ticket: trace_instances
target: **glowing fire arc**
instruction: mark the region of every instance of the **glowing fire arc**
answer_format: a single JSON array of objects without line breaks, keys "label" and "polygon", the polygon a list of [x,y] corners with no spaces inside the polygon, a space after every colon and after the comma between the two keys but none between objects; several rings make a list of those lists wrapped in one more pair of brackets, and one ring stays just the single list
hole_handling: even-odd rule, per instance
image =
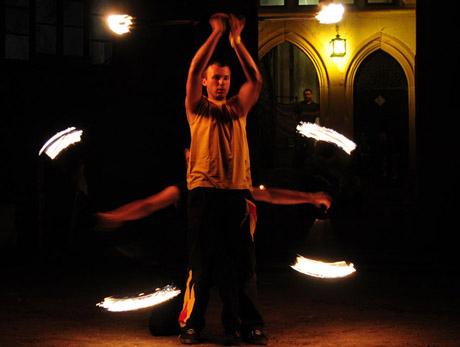
[{"label": "glowing fire arc", "polygon": [[344,261],[334,262],[324,262],[316,260],[310,259],[301,256],[297,256],[295,265],[291,265],[292,268],[297,271],[310,276],[321,278],[340,278],[345,277],[355,272],[356,272],[353,263],[348,263]]},{"label": "glowing fire arc", "polygon": [[346,153],[350,155],[352,151],[356,148],[356,144],[343,135],[331,129],[317,125],[318,124],[307,122],[300,122],[296,129],[301,135],[315,139],[320,141],[324,141],[328,142],[333,143],[342,148]]},{"label": "glowing fire arc", "polygon": [[42,147],[39,152],[39,157],[43,152],[47,155],[54,160],[59,154],[63,150],[72,144],[76,143],[81,141],[81,136],[84,131],[74,128],[76,127],[70,127],[66,129],[57,133],[48,140]]},{"label": "glowing fire arc", "polygon": [[158,305],[173,298],[182,292],[173,285],[167,285],[162,288],[157,288],[154,292],[149,294],[141,293],[136,296],[129,297],[117,298],[113,296],[107,297],[101,302],[97,303],[96,306],[102,307],[108,311],[115,312],[121,312],[128,311],[137,310]]}]

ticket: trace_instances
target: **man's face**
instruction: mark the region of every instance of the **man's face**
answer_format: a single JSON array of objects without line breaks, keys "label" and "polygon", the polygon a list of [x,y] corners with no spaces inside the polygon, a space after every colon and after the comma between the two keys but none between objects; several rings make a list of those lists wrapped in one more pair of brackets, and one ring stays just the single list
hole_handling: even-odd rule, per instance
[{"label": "man's face", "polygon": [[206,74],[202,81],[203,86],[205,86],[207,90],[208,98],[221,101],[226,99],[228,93],[230,88],[230,68],[227,66],[221,67],[215,64],[210,65],[206,71]]},{"label": "man's face", "polygon": [[312,100],[312,92],[310,91],[305,91],[304,94],[304,100],[308,102],[311,102]]}]

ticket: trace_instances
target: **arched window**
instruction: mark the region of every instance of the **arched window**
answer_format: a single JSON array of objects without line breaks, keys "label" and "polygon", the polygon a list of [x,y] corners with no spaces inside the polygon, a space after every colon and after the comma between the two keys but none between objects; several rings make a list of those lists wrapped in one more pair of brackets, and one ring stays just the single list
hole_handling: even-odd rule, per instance
[{"label": "arched window", "polygon": [[262,110],[261,114],[266,131],[272,135],[264,137],[271,141],[273,157],[271,161],[273,167],[295,167],[294,158],[297,119],[295,111],[296,104],[303,100],[303,92],[307,87],[313,91],[313,100],[318,103],[320,99],[318,75],[312,62],[308,56],[294,44],[287,42],[283,42],[269,51],[261,60],[261,69],[264,80],[264,85],[259,104]]},{"label": "arched window", "polygon": [[359,160],[362,174],[374,182],[389,181],[402,183],[407,175],[409,147],[408,132],[409,123],[408,116],[408,84],[403,70],[398,62],[391,56],[382,50],[377,50],[368,56],[361,64],[356,74],[354,97],[354,136],[358,144],[359,152]]}]

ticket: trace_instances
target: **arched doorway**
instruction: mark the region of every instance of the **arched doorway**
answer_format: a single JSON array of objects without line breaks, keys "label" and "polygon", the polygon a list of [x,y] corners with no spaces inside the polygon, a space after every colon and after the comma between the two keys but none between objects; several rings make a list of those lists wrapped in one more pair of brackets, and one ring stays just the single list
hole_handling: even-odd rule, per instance
[{"label": "arched doorway", "polygon": [[303,100],[303,92],[306,87],[313,90],[313,100],[319,104],[320,95],[319,79],[314,65],[310,58],[300,49],[295,45],[289,42],[283,42],[273,48],[263,56],[260,62],[260,69],[263,75],[264,85],[259,101],[260,115],[263,119],[266,136],[262,136],[270,142],[271,158],[266,158],[266,168],[293,167],[294,143],[296,135],[296,118],[295,109],[297,102]]},{"label": "arched doorway", "polygon": [[408,176],[409,148],[408,83],[403,70],[398,62],[390,55],[382,50],[376,50],[363,60],[356,74],[354,88],[354,137],[359,149],[357,156],[358,165],[362,178],[373,184],[388,183],[399,185],[405,183]]}]

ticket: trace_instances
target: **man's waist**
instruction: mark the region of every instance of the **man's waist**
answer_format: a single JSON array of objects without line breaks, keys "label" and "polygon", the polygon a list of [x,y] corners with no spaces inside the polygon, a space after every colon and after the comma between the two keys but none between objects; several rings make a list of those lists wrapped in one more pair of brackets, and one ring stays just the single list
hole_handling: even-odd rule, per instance
[{"label": "man's waist", "polygon": [[250,182],[226,182],[218,181],[220,182],[214,181],[212,182],[208,180],[194,180],[188,179],[187,184],[188,190],[191,190],[199,188],[206,188],[220,190],[248,190],[252,187]]}]

